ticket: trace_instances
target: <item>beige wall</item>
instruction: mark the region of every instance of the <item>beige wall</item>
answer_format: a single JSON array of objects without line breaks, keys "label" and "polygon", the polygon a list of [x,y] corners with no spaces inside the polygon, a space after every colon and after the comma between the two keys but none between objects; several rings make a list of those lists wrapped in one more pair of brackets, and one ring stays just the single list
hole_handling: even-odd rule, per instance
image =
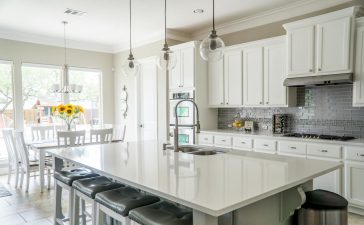
[{"label": "beige wall", "polygon": [[[258,40],[263,39],[284,35],[285,31],[282,26],[283,24],[319,15],[335,11],[356,5],[360,5],[364,6],[364,0],[353,0],[353,1],[323,10],[300,16],[285,20],[268,24],[261,26],[240,31],[228,34],[222,35],[221,36],[227,46]],[[324,1],[330,1],[326,0]]]},{"label": "beige wall", "polygon": [[[129,51],[124,51],[114,55],[114,66],[115,70],[114,75],[115,103],[114,113],[115,115],[115,123],[120,124],[126,124],[126,139],[130,141],[132,140],[136,140],[137,134],[137,95],[136,88],[137,82],[136,77],[128,77],[122,74],[121,67],[123,62],[128,58]],[[166,119],[166,105],[167,101],[166,92],[166,74],[159,70],[158,75],[158,137],[162,140],[166,140],[166,126],[167,128]],[[163,46],[163,41],[158,41],[153,43],[133,49],[134,58],[139,59],[155,56],[158,55]],[[127,117],[124,121],[120,108],[120,93],[124,84],[127,88],[128,94],[128,104],[129,108]],[[180,43],[179,41],[171,40],[167,40],[170,46]]]},{"label": "beige wall", "polygon": [[[0,60],[6,60],[13,61],[14,64],[15,92],[14,98],[16,103],[22,100],[21,73],[21,63],[29,63],[53,65],[57,65],[62,66],[64,63],[64,55],[63,48],[51,46],[30,43],[0,39]],[[103,117],[104,123],[114,123],[114,105],[113,107],[114,99],[114,87],[113,83],[114,79],[112,70],[113,64],[113,54],[101,53],[96,52],[72,49],[68,49],[68,65],[72,67],[76,67],[98,69],[102,71]],[[23,117],[22,106],[18,104],[16,104],[16,113],[19,119]],[[22,123],[18,121],[16,125],[17,128],[22,128]]]}]

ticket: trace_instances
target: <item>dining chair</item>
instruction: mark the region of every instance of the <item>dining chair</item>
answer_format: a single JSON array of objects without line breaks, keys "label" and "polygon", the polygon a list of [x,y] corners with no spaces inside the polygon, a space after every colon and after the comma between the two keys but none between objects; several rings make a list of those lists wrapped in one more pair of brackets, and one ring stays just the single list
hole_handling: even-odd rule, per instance
[{"label": "dining chair", "polygon": [[90,143],[102,143],[100,144],[107,143],[111,143],[111,142],[113,138],[113,128],[109,128],[107,129],[94,129],[90,130]]},{"label": "dining chair", "polygon": [[55,138],[54,127],[53,125],[43,125],[39,126],[31,126],[32,141],[39,141],[53,139]]},{"label": "dining chair", "polygon": [[8,178],[7,183],[10,184],[11,178],[12,173],[15,172],[15,188],[16,188],[18,184],[19,174],[19,160],[15,145],[13,131],[12,129],[3,129],[2,131],[3,137],[7,151],[8,155]]},{"label": "dining chair", "polygon": [[58,146],[71,146],[84,145],[85,139],[85,130],[80,130],[82,131],[58,131],[57,134],[57,142]]},{"label": "dining chair", "polygon": [[[15,146],[20,156],[19,171],[21,175],[20,178],[20,187],[22,187],[24,178],[24,173],[26,176],[26,192],[28,192],[29,188],[29,183],[31,175],[31,173],[35,173],[39,171],[39,165],[40,167],[39,161],[29,159],[29,152],[24,140],[24,135],[22,131],[15,131],[14,134]],[[47,162],[46,162],[44,167],[47,172],[48,186],[48,190],[50,187],[50,181],[52,165]]]},{"label": "dining chair", "polygon": [[126,126],[125,124],[121,124],[119,125],[115,125],[114,130],[113,136],[113,140],[124,141],[125,139]]}]

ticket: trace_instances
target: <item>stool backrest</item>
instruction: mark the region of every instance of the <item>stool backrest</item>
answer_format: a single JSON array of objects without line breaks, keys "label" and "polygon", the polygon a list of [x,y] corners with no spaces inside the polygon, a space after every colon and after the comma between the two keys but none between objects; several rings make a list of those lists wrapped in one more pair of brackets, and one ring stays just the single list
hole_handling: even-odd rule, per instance
[{"label": "stool backrest", "polygon": [[24,140],[24,135],[22,131],[15,131],[14,134],[15,145],[20,157],[20,162],[21,162],[20,166],[25,170],[28,171],[30,166],[29,159],[29,153]]},{"label": "stool backrest", "polygon": [[113,128],[109,128],[107,129],[94,129],[90,130],[90,143],[111,143],[113,136]]},{"label": "stool backrest", "polygon": [[32,139],[34,141],[46,140],[53,139],[55,138],[54,127],[53,125],[48,125],[44,126],[33,126],[31,127]]},{"label": "stool backrest", "polygon": [[84,145],[85,139],[85,130],[80,130],[82,131],[58,131],[57,134],[57,142],[58,146],[71,146]]},{"label": "stool backrest", "polygon": [[18,154],[16,148],[14,139],[13,130],[11,129],[3,129],[2,131],[3,137],[8,155],[8,160],[9,164],[14,165],[16,165],[19,160]]}]

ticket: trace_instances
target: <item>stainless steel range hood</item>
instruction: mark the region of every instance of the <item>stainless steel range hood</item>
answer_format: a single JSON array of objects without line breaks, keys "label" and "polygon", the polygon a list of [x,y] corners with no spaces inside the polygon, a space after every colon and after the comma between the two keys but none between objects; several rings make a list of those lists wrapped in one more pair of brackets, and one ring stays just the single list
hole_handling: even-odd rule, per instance
[{"label": "stainless steel range hood", "polygon": [[351,73],[348,73],[344,74],[324,75],[314,76],[304,77],[290,78],[286,78],[284,81],[284,86],[292,87],[313,86],[333,85],[346,84],[352,84],[353,82],[353,74]]}]

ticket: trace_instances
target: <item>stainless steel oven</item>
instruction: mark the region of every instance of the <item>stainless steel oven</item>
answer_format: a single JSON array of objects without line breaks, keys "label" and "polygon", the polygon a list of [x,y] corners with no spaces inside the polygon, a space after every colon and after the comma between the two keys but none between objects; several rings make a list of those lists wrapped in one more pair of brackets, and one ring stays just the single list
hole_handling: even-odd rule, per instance
[{"label": "stainless steel oven", "polygon": [[[177,109],[177,113],[179,125],[179,135],[178,139],[180,145],[189,144],[195,144],[195,129],[193,125],[195,122],[195,109],[191,102],[184,102],[179,105]],[[180,100],[185,99],[194,99],[194,93],[193,89],[188,91],[174,92],[170,92],[169,97],[169,107],[170,119],[169,123],[170,127],[170,134],[172,137],[175,123],[175,109],[176,105]]]}]

